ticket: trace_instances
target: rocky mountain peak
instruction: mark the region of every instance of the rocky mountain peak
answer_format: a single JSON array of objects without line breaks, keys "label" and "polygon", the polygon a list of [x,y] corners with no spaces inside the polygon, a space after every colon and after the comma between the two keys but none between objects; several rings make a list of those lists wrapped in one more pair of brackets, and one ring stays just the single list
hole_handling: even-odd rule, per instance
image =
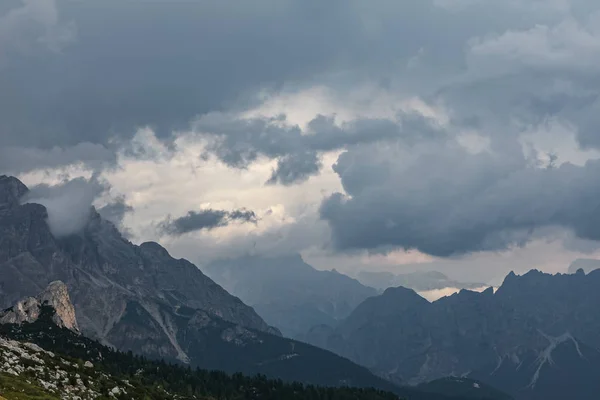
[{"label": "rocky mountain peak", "polygon": [[568,269],[568,273],[571,274],[578,273],[578,270],[581,269],[587,274],[591,272],[600,268],[600,260],[596,259],[575,259],[571,264]]},{"label": "rocky mountain peak", "polygon": [[157,242],[149,241],[151,242],[145,242],[140,245],[140,249],[143,251],[156,256],[163,258],[169,258],[170,256],[167,250]]},{"label": "rocky mountain peak", "polygon": [[20,198],[24,196],[28,192],[28,188],[19,180],[13,176],[0,175],[0,209],[12,207],[19,204]]},{"label": "rocky mountain peak", "polygon": [[388,299],[392,299],[398,301],[409,301],[422,302],[423,298],[417,294],[414,290],[401,286],[397,287],[391,287],[386,289],[381,297],[387,297]]},{"label": "rocky mountain peak", "polygon": [[12,307],[0,313],[0,323],[4,323],[21,324],[25,322],[30,323],[36,321],[40,314],[43,306],[50,306],[54,308],[55,312],[53,320],[57,325],[71,330],[75,332],[80,332],[75,315],[75,310],[71,302],[67,287],[62,281],[53,281],[40,294],[35,297],[28,297],[21,300]]}]

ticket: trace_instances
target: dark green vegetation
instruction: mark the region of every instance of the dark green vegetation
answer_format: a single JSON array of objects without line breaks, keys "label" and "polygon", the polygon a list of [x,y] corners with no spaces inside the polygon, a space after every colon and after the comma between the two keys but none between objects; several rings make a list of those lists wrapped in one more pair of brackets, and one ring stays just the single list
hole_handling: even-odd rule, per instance
[{"label": "dark green vegetation", "polygon": [[[376,389],[343,387],[337,388],[328,388],[296,383],[285,383],[281,380],[268,379],[263,375],[248,377],[238,374],[229,375],[223,372],[194,369],[161,361],[150,361],[143,357],[111,350],[94,341],[54,325],[51,321],[53,310],[47,306],[40,318],[34,323],[20,325],[0,325],[0,335],[15,340],[33,342],[45,349],[53,351],[69,361],[85,382],[94,380],[91,375],[97,375],[98,370],[110,378],[101,378],[94,384],[103,395],[107,395],[109,390],[114,387],[116,381],[128,381],[127,394],[116,395],[119,399],[165,399],[167,393],[185,398],[231,399],[354,399],[393,400],[399,398],[394,394]],[[22,388],[31,394],[27,399],[55,399],[33,384],[28,383],[21,377],[1,376],[0,393],[12,400],[12,393],[20,393]],[[82,367],[84,360],[94,363],[94,369],[88,371]],[[13,386],[16,390],[6,390]]]},{"label": "dark green vegetation", "polygon": [[[192,367],[220,370],[230,373],[242,373],[248,375],[262,374],[272,378],[328,386],[337,386],[376,387],[387,390],[394,390],[395,386],[372,374],[369,370],[331,352],[297,341],[242,327],[199,310],[179,308],[176,317],[172,318],[172,323],[176,330],[176,338],[184,352],[189,356]],[[135,354],[144,354],[144,349],[159,346],[162,338],[154,339],[152,331],[145,328],[151,325],[152,317],[138,302],[129,302],[120,322],[112,329],[115,333],[113,342],[118,348],[130,350]],[[167,361],[176,362],[175,358]]]},{"label": "dark green vegetation", "polygon": [[502,400],[510,400],[512,397],[482,382],[464,378],[446,377],[429,382],[416,386],[421,390],[426,392],[437,393],[455,396],[462,399],[477,399],[486,398]]},{"label": "dark green vegetation", "polygon": [[28,381],[25,377],[17,377],[10,375],[0,373],[0,400],[61,400],[58,395],[49,393],[40,386]]},{"label": "dark green vegetation", "polygon": [[[35,343],[46,350],[52,351],[71,362],[75,371],[82,375],[82,379],[87,382],[93,382],[94,389],[105,394],[119,382],[127,381],[128,394],[116,398],[129,399],[158,399],[173,398],[166,395],[186,399],[310,399],[395,400],[401,398],[413,400],[456,400],[464,398],[443,394],[434,390],[428,392],[410,388],[397,388],[388,383],[389,391],[371,388],[354,388],[343,386],[334,388],[267,378],[264,374],[248,377],[240,373],[228,374],[224,372],[212,371],[159,361],[149,360],[145,357],[113,350],[85,337],[54,325],[51,319],[54,311],[51,307],[45,307],[38,321],[21,325],[0,325],[0,336],[15,340]],[[489,392],[482,392],[482,397],[470,397],[474,399],[505,400],[503,396],[488,396]],[[91,361],[94,365],[94,369],[86,370],[80,366],[86,361]],[[298,368],[319,368],[318,364],[313,366],[299,364]],[[448,387],[448,393],[457,393],[456,388]],[[33,384],[30,390],[37,389]],[[45,399],[54,399],[50,396]]]}]

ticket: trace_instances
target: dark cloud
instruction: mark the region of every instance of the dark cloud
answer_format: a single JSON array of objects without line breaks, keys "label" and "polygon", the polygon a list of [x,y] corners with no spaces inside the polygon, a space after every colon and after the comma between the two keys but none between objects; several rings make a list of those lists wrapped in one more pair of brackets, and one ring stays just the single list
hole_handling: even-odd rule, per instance
[{"label": "dark cloud", "polygon": [[[354,53],[352,47],[361,42],[362,28],[353,12],[341,2],[307,2],[262,0],[249,4],[210,1],[160,2],[142,0],[126,2],[111,0],[86,2],[57,0],[56,6],[34,11],[29,7],[14,7],[25,15],[21,23],[4,23],[6,31],[17,32],[21,29],[44,30],[29,40],[35,44],[46,30],[55,30],[71,22],[76,28],[76,36],[58,51],[14,52],[4,63],[0,77],[0,130],[7,145],[40,146],[71,146],[83,141],[105,144],[110,138],[129,138],[137,127],[149,125],[155,127],[159,135],[169,137],[173,129],[185,127],[193,116],[211,111],[229,109],[250,104],[256,90],[275,88],[287,81],[302,80],[327,71],[339,62],[359,61],[359,55]],[[42,10],[48,18],[41,21],[34,19]],[[106,29],[106,21],[111,21],[111,29]],[[11,15],[12,9],[5,11],[5,17]]]},{"label": "dark cloud", "polygon": [[[174,130],[191,128],[203,134],[210,153],[231,167],[246,168],[261,156],[278,162],[268,183],[290,185],[319,173],[322,152],[346,149],[334,167],[347,193],[325,201],[320,214],[330,224],[338,248],[408,247],[439,255],[498,249],[528,241],[531,233],[551,224],[575,231],[576,236],[596,241],[593,210],[597,167],[594,161],[580,167],[566,164],[543,170],[522,153],[519,137],[556,119],[585,148],[599,148],[600,46],[598,2],[589,0],[492,2],[455,0],[368,1],[260,0],[251,2],[211,1],[159,2],[148,0],[34,1],[0,1],[0,170],[15,173],[79,163],[97,170],[115,162],[117,150],[138,158],[156,158],[150,149],[132,147],[128,142],[140,127],[150,126],[167,142],[178,134]],[[446,116],[443,126],[418,114],[400,114],[397,119],[360,119],[338,126],[330,116],[316,116],[305,131],[288,123],[284,117],[240,119],[240,112],[261,103],[264,94],[293,93],[319,84],[331,90],[342,104],[346,95],[366,82],[394,98],[420,99]],[[470,130],[489,142],[489,150],[474,154],[457,144],[456,136]],[[187,214],[205,229],[236,219],[228,212],[215,210],[212,215]],[[561,149],[557,149],[557,166],[562,159]]]},{"label": "dark cloud", "polygon": [[123,236],[129,239],[133,239],[133,233],[129,227],[124,225],[123,221],[126,215],[126,214],[134,212],[134,207],[128,204],[127,204],[125,196],[120,195],[110,202],[106,204],[97,210],[101,217],[107,220],[117,227]]},{"label": "dark cloud", "polygon": [[[589,0],[570,0],[568,11],[533,1],[488,4],[447,0],[415,0],[399,2],[374,0],[368,4],[358,0],[340,1],[257,0],[249,4],[227,1],[158,2],[147,0],[123,1],[116,0],[90,1],[49,0],[45,2],[4,1],[0,10],[0,48],[4,49],[0,66],[0,132],[4,146],[29,147],[38,151],[57,148],[77,154],[80,142],[106,146],[111,152],[132,137],[138,127],[153,126],[160,138],[172,139],[173,129],[186,128],[193,117],[215,111],[234,112],[260,102],[259,93],[324,84],[342,94],[362,82],[383,82],[382,87],[411,96],[446,98],[439,90],[451,82],[456,89],[450,103],[456,118],[500,119],[505,116],[522,117],[527,107],[518,107],[530,97],[542,97],[541,89],[549,87],[557,73],[568,75],[593,95],[599,94],[597,80],[591,86],[582,84],[596,76],[593,53],[580,38],[595,39],[594,32],[585,36],[594,21],[589,16],[599,7]],[[219,153],[230,165],[245,165],[260,154],[276,158],[287,156],[297,159],[307,151],[325,151],[364,142],[364,136],[337,129],[323,117],[314,121],[314,131],[323,132],[302,140],[300,151],[295,151],[298,132],[292,128],[276,141],[268,131],[265,140],[245,151],[246,136],[235,132],[219,146]],[[584,110],[573,110],[565,116],[580,126],[582,143],[595,145],[596,106],[592,103]],[[357,132],[367,131],[385,136],[392,129],[387,121],[366,121],[369,127],[355,127]],[[65,157],[65,162],[97,160],[99,155],[90,152]],[[540,100],[541,109],[529,111],[528,119],[541,119],[549,112]],[[246,121],[249,136],[261,123]],[[498,78],[514,76],[512,84],[506,86]],[[53,168],[57,161],[50,156],[43,164]],[[483,89],[472,94],[473,81]],[[430,29],[443,23],[444,33]],[[582,23],[568,25],[571,18]],[[111,21],[111,29],[106,29],[105,21]],[[528,49],[527,43],[540,44]],[[19,164],[13,170],[25,170]]]},{"label": "dark cloud", "polygon": [[30,171],[36,169],[55,168],[73,164],[82,164],[91,169],[98,170],[108,165],[113,165],[116,160],[116,156],[115,152],[110,150],[102,145],[83,142],[67,148],[55,147],[45,149],[11,146],[4,146],[0,147],[0,170],[8,174],[17,174]]},{"label": "dark cloud", "polygon": [[[0,48],[9,49],[2,54],[0,82],[0,133],[4,146],[68,149],[83,142],[116,147],[127,141],[139,127],[152,126],[161,138],[171,138],[173,129],[186,128],[192,117],[214,111],[238,111],[260,101],[258,93],[275,92],[284,87],[302,88],[316,84],[325,84],[343,91],[365,81],[395,81],[400,70],[405,91],[414,93],[417,88],[410,88],[416,81],[419,91],[462,67],[465,41],[478,32],[525,25],[522,21],[514,22],[514,15],[524,15],[523,11],[495,6],[493,12],[480,10],[476,19],[470,14],[478,11],[449,9],[437,6],[433,0],[398,2],[375,0],[367,6],[363,1],[259,0],[246,4],[228,1],[159,2],[148,0],[123,1],[115,0],[90,1],[49,0],[45,2],[3,2],[0,11]],[[326,149],[339,139],[354,141],[352,136],[336,137],[336,132],[331,130],[332,139],[316,135],[313,146]],[[423,50],[427,50],[421,61],[427,64],[406,75],[403,66]],[[432,34],[429,27],[444,20],[444,35]],[[235,157],[242,145],[239,137],[228,142]],[[110,21],[111,29],[106,29],[106,21]]]},{"label": "dark cloud", "polygon": [[271,176],[267,182],[267,184],[274,184],[279,183],[285,185],[290,185],[304,181],[310,176],[318,174],[322,164],[318,156],[315,152],[305,152],[303,153],[297,153],[281,157],[278,161],[276,169],[274,169]]},{"label": "dark cloud", "polygon": [[234,222],[243,223],[257,223],[257,215],[252,211],[243,209],[230,211],[207,209],[198,212],[194,211],[190,211],[184,216],[173,219],[169,217],[164,221],[159,224],[159,230],[164,234],[177,236],[192,232],[203,230],[211,230],[220,227],[224,227]]},{"label": "dark cloud", "polygon": [[97,210],[100,215],[105,219],[113,223],[115,226],[120,227],[122,226],[122,222],[126,214],[134,211],[134,207],[128,204],[127,204],[125,196],[122,195],[117,197],[112,201],[103,206]]},{"label": "dark cloud", "polygon": [[423,141],[444,139],[444,134],[434,121],[419,114],[398,113],[399,122],[385,119],[370,119],[366,118],[345,122],[340,125],[336,124],[333,118],[320,115],[308,123],[308,127],[305,132],[298,126],[287,123],[285,115],[272,118],[254,118],[242,119],[219,113],[214,113],[202,117],[193,124],[195,129],[212,138],[207,148],[208,152],[214,154],[227,165],[238,168],[244,168],[261,156],[278,159],[278,165],[268,182],[269,184],[280,183],[288,185],[304,181],[310,176],[318,174],[321,164],[318,153],[342,149],[347,147],[390,140],[400,141],[406,145],[411,146]]},{"label": "dark cloud", "polygon": [[334,246],[341,250],[398,248],[415,249],[436,256],[447,256],[472,252],[501,250],[527,243],[540,229],[558,227],[572,231],[577,237],[595,241],[600,240],[600,186],[597,178],[600,173],[600,161],[591,161],[581,167],[566,163],[554,168],[540,168],[528,162],[522,154],[506,154],[487,152],[473,154],[459,147],[436,146],[423,149],[415,154],[371,148],[350,151],[341,155],[335,167],[348,196],[338,193],[326,199],[321,206],[320,215],[330,225]]}]

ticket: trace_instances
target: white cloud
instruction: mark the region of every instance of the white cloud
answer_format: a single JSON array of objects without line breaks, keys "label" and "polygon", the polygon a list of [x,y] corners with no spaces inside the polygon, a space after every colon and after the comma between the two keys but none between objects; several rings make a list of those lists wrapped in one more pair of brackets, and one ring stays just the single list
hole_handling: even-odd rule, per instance
[{"label": "white cloud", "polygon": [[[451,296],[451,295],[459,292],[462,288],[450,287],[430,290],[426,291],[421,291],[417,292],[420,296],[426,299],[431,302],[439,299],[443,297]],[[483,287],[474,288],[469,290],[477,292],[481,292],[487,289],[490,286],[481,286]]]}]

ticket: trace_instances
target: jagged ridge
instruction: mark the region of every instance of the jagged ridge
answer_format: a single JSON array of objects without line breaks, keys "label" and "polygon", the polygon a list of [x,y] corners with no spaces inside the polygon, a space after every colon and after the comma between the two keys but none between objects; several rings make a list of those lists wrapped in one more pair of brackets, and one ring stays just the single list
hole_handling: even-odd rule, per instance
[{"label": "jagged ridge", "polygon": [[[570,362],[580,365],[578,348],[585,345],[589,348],[600,348],[600,319],[596,317],[600,302],[600,270],[584,273],[552,275],[533,270],[521,276],[510,273],[495,293],[491,287],[482,293],[466,290],[431,303],[407,289],[390,289],[382,295],[368,299],[334,329],[315,333],[316,338],[322,346],[347,357],[398,383],[405,382],[417,383],[446,376],[470,375],[491,383],[502,382],[499,388],[514,393],[529,386],[528,400],[543,386],[546,394],[554,389],[558,393],[560,379],[545,380],[545,385],[538,384],[552,365],[550,354],[570,343],[575,344],[571,349]],[[507,385],[508,380],[494,380],[490,375],[502,360],[511,360],[502,365],[513,365],[516,369],[524,359],[532,367],[519,370],[527,377],[519,388]],[[594,398],[583,396],[590,380],[571,378],[582,388],[581,398]],[[592,361],[590,368],[600,375],[600,368]],[[588,354],[590,361],[595,352],[591,350]],[[562,370],[576,367],[567,365]]]}]

